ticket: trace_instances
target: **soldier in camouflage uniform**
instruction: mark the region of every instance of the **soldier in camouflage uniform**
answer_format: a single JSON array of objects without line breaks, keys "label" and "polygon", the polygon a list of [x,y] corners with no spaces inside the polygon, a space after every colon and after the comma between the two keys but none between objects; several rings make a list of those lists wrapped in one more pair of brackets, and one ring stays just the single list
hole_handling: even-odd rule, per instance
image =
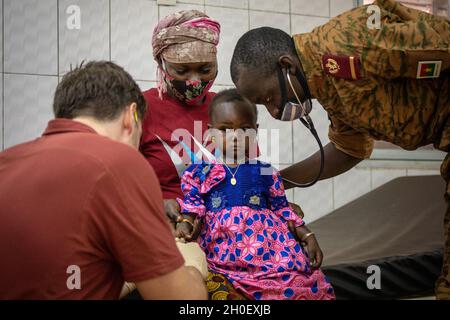
[{"label": "soldier in camouflage uniform", "polygon": [[[329,131],[330,144],[325,147],[325,167],[321,179],[330,178],[348,170],[372,154],[374,140],[385,140],[410,151],[428,144],[447,153],[440,172],[448,184],[445,196],[448,206],[444,223],[446,240],[442,273],[437,283],[436,295],[441,299],[450,299],[450,242],[449,238],[450,214],[450,25],[448,20],[409,8],[390,0],[374,2],[379,10],[371,11],[374,7],[362,6],[344,13],[308,33],[295,35],[293,39],[280,30],[266,27],[248,31],[237,43],[231,65],[231,76],[239,91],[255,103],[265,105],[272,116],[279,119],[286,102],[291,101],[298,103],[295,92],[302,103],[309,96],[318,100],[328,113],[331,123]],[[313,179],[317,171],[320,155],[315,155],[282,171],[283,177],[302,183]],[[292,90],[287,77],[288,73],[292,82]],[[302,78],[306,80],[307,85],[301,85]],[[280,93],[285,87],[285,94]]]}]

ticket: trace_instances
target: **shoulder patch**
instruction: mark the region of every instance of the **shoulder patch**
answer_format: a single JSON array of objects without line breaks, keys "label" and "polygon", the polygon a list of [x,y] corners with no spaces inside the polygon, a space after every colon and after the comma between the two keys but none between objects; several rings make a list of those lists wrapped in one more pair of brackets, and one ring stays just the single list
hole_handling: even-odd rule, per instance
[{"label": "shoulder patch", "polygon": [[442,63],[442,61],[420,61],[418,64],[416,79],[433,78],[437,78],[440,76],[440,72]]},{"label": "shoulder patch", "polygon": [[361,79],[361,64],[359,56],[341,56],[328,54],[322,55],[322,66],[325,74],[333,76],[338,78],[342,78],[352,80],[356,80]]}]

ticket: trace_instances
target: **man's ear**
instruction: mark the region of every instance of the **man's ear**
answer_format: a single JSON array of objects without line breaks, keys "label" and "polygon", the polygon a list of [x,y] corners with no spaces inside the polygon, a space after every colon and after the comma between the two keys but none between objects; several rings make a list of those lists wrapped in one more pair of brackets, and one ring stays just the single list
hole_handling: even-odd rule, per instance
[{"label": "man's ear", "polygon": [[124,128],[125,128],[131,132],[135,126],[136,126],[138,121],[137,112],[137,104],[133,102],[128,106],[125,108],[123,122]]},{"label": "man's ear", "polygon": [[295,74],[297,70],[297,66],[292,56],[290,55],[283,55],[279,57],[278,62],[280,66],[284,69],[288,70],[290,74]]}]

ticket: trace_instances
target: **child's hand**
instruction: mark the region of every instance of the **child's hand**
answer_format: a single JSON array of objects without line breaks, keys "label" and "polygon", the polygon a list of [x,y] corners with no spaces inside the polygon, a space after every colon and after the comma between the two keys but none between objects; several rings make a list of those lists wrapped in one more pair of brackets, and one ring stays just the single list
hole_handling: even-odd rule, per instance
[{"label": "child's hand", "polygon": [[187,222],[178,222],[176,226],[175,236],[176,238],[185,239],[186,241],[190,241],[193,231],[193,227]]},{"label": "child's hand", "polygon": [[317,241],[317,240],[314,235],[312,235],[305,239],[306,247],[309,257],[312,270],[313,269],[319,269],[322,264],[323,258],[323,254]]},{"label": "child's hand", "polygon": [[301,218],[303,219],[304,218],[304,214],[300,206],[294,203],[289,203],[290,208]]}]

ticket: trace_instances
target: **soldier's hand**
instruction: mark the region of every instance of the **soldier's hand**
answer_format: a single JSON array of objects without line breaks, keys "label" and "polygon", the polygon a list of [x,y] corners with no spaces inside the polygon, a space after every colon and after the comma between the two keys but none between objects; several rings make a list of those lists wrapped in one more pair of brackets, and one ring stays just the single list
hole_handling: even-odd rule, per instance
[{"label": "soldier's hand", "polygon": [[306,248],[309,256],[311,268],[314,270],[319,269],[322,264],[323,258],[323,253],[314,235],[312,235],[305,240]]}]

